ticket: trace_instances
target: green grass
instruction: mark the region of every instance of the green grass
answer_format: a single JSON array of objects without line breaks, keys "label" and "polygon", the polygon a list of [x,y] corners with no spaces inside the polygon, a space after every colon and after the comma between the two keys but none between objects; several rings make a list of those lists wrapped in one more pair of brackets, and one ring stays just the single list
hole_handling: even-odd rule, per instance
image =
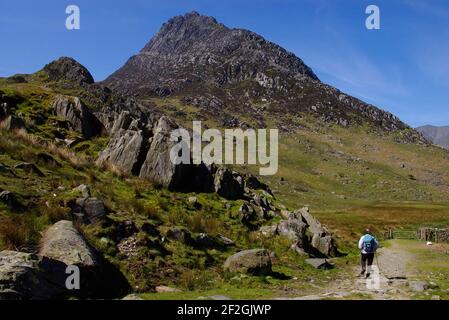
[{"label": "green grass", "polygon": [[432,246],[427,246],[425,242],[405,240],[395,240],[396,243],[401,246],[401,249],[410,252],[413,256],[413,262],[407,266],[409,271],[413,276],[408,280],[420,280],[435,284],[439,287],[430,289],[422,293],[412,293],[412,297],[415,299],[429,299],[435,295],[439,296],[442,300],[449,300],[449,244],[435,244]]}]

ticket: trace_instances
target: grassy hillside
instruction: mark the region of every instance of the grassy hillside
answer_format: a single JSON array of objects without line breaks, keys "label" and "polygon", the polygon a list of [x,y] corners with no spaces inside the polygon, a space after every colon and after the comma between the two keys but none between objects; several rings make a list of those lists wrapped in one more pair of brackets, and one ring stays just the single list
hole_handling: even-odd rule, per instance
[{"label": "grassy hillside", "polygon": [[[296,132],[280,132],[279,170],[277,175],[263,178],[273,189],[281,200],[291,208],[305,205],[310,207],[318,218],[332,229],[336,236],[348,244],[353,242],[365,227],[369,226],[379,233],[390,228],[413,228],[424,225],[435,226],[446,226],[449,218],[449,152],[439,147],[421,143],[406,143],[402,137],[406,132],[392,133],[388,134],[380,132],[368,124],[361,126],[343,127],[335,125],[330,125],[310,116],[305,115],[287,121],[302,129]],[[202,119],[201,111],[196,107],[184,104],[175,98],[152,99],[151,103],[159,110],[169,115],[187,127],[191,127],[191,121]],[[204,127],[219,127],[223,126],[212,119],[205,119],[203,123]],[[248,172],[257,173],[258,169],[254,167],[244,167]],[[278,127],[274,120],[266,126],[273,129]],[[250,124],[252,119],[241,119]]]},{"label": "grassy hillside", "polygon": [[[271,241],[247,230],[238,219],[238,210],[243,202],[225,200],[214,194],[189,194],[170,192],[138,178],[125,175],[115,167],[97,167],[94,163],[99,151],[107,145],[108,138],[100,137],[85,141],[79,133],[59,128],[66,136],[80,141],[71,148],[55,143],[58,133],[54,124],[61,120],[53,114],[51,104],[59,90],[50,88],[39,79],[32,78],[28,83],[14,83],[0,78],[0,89],[8,99],[15,102],[14,112],[22,117],[27,125],[27,132],[0,130],[0,163],[3,169],[0,175],[0,191],[7,190],[12,192],[25,209],[16,210],[0,202],[0,250],[9,249],[36,252],[42,232],[51,224],[62,219],[70,218],[68,204],[80,195],[72,190],[83,183],[89,186],[93,196],[101,198],[111,213],[105,222],[89,226],[77,225],[90,242],[124,273],[136,291],[146,292],[158,285],[172,285],[186,290],[181,294],[158,296],[147,295],[148,298],[196,297],[200,295],[228,294],[233,297],[257,298],[279,296],[292,296],[304,294],[339,277],[340,270],[318,271],[304,263],[304,258],[291,251],[289,241],[279,237]],[[307,205],[315,215],[331,229],[347,257],[337,259],[334,263],[344,269],[347,262],[355,262],[354,242],[362,229],[368,225],[379,233],[388,228],[413,228],[421,225],[444,226],[449,217],[448,195],[449,191],[449,152],[429,145],[398,142],[398,136],[381,134],[368,126],[346,128],[328,125],[314,118],[303,117],[294,120],[301,129],[294,133],[281,132],[279,173],[275,176],[263,178],[275,192],[278,204],[282,203],[292,210]],[[221,266],[226,257],[240,249],[263,247],[274,251],[278,257],[274,269],[280,277],[255,277],[239,276],[223,273]],[[234,240],[237,245],[227,249],[198,248],[175,241],[164,242],[163,238],[172,227],[185,228],[194,234],[206,233],[212,236],[220,234]],[[187,127],[200,115],[200,110],[192,106],[184,105],[176,99],[154,99],[148,103],[157,110],[172,116]],[[130,256],[118,251],[115,236],[124,221],[133,221],[140,230],[145,225],[157,233],[137,232]],[[23,170],[14,167],[23,162],[35,164],[39,170]],[[257,167],[239,167],[238,171],[257,173]],[[205,125],[211,127],[221,127],[212,119],[204,119]],[[188,199],[194,195],[198,204],[192,204]]]}]

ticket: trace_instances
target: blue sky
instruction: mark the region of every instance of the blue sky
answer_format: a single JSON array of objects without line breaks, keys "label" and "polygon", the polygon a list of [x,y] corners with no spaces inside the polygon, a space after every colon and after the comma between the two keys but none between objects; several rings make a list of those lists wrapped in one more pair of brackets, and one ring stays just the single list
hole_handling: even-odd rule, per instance
[{"label": "blue sky", "polygon": [[[69,1],[53,0],[27,1],[0,1],[0,76],[8,76],[17,73],[29,73],[37,71],[47,63],[61,56],[72,56],[89,69],[97,81],[102,80],[122,65],[132,55],[139,51],[169,17],[194,10],[212,16],[229,27],[239,27],[252,30],[293,52],[305,61],[323,81],[353,95],[393,113],[412,126],[426,124],[449,125],[449,0],[230,0],[223,1],[203,0],[94,0],[73,0]],[[65,7],[71,4],[79,5],[81,12],[81,30],[71,31],[65,29]],[[378,5],[381,11],[381,30],[366,30],[365,25],[365,9],[370,4]]]}]

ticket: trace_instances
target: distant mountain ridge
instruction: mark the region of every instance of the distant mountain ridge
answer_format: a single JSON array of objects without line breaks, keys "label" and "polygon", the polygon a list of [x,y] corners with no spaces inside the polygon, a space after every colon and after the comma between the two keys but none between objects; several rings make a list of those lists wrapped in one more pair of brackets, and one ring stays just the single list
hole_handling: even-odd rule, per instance
[{"label": "distant mountain ridge", "polygon": [[449,150],[449,126],[440,126],[427,125],[416,128],[417,131],[423,134],[423,136],[435,144]]}]

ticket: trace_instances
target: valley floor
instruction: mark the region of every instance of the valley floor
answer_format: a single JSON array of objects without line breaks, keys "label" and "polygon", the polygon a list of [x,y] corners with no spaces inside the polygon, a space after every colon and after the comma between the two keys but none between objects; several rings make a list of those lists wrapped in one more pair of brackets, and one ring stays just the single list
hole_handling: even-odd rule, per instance
[{"label": "valley floor", "polygon": [[[334,261],[339,269],[335,275],[327,277],[329,281],[314,281],[310,278],[310,283],[304,284],[299,284],[297,279],[286,280],[281,291],[279,287],[273,290],[262,290],[258,289],[229,287],[200,292],[159,293],[141,295],[145,299],[189,299],[193,300],[202,299],[275,299],[302,300],[335,300],[346,299],[391,300],[418,299],[449,299],[449,248],[449,244],[436,244],[429,246],[424,242],[409,240],[391,240],[383,243],[375,263],[379,270],[379,286],[376,287],[373,275],[368,281],[363,277],[358,277],[359,267],[355,256],[350,258],[338,258]],[[368,288],[367,282],[372,284],[374,288]]]}]

